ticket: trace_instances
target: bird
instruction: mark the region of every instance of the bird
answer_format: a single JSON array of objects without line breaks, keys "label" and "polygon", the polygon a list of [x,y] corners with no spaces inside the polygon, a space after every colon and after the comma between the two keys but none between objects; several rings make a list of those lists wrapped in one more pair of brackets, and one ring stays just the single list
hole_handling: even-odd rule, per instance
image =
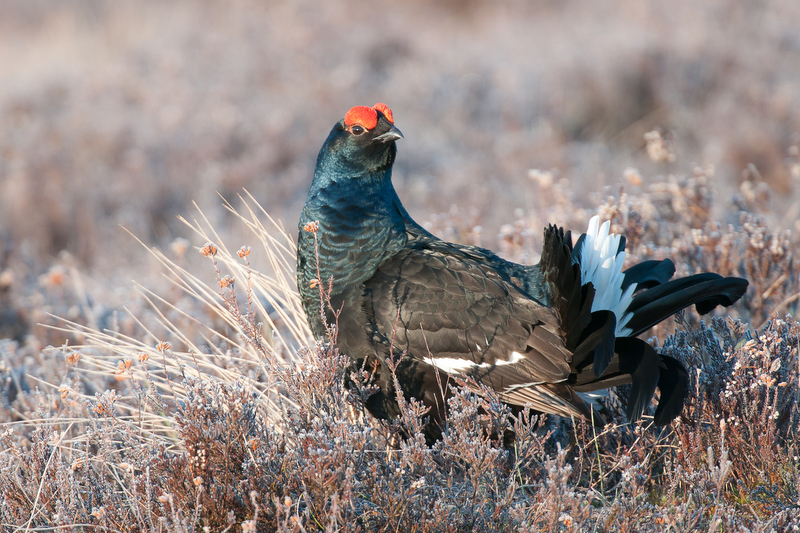
[{"label": "bird", "polygon": [[625,416],[632,422],[641,418],[659,388],[660,394],[652,422],[664,426],[681,414],[689,389],[688,371],[680,361],[659,353],[638,335],[692,304],[701,315],[736,302],[747,291],[748,280],[706,272],[672,280],[676,267],[670,259],[644,261],[625,269],[625,237],[610,233],[609,224],[592,217],[587,230],[573,242],[571,232],[551,224],[544,229],[540,262],[526,266],[503,259],[488,249],[443,241],[426,230],[409,216],[392,184],[392,168],[397,156],[397,141],[404,138],[388,105],[354,106],[332,128],[319,153],[310,189],[298,223],[297,285],[305,313],[315,338],[332,336],[339,351],[348,356],[354,369],[371,374],[371,395],[364,401],[366,409],[378,419],[393,419],[401,415],[401,399],[415,399],[428,408],[427,438],[436,440],[446,424],[446,402],[453,378],[495,391],[502,401],[517,411],[527,407],[542,414],[584,419],[596,425],[605,423],[593,408],[591,396],[604,389],[631,384]]}]

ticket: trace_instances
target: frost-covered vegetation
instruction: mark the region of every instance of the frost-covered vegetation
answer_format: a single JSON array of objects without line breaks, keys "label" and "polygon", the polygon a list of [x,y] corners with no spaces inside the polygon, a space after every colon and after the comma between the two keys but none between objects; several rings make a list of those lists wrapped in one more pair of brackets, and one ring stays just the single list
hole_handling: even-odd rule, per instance
[{"label": "frost-covered vegetation", "polygon": [[[0,4],[0,374],[0,530],[169,531],[790,531],[800,527],[800,379],[799,266],[794,262],[800,209],[800,47],[796,30],[800,4],[791,1],[648,4],[619,0],[611,5],[576,0],[549,5],[519,0],[383,4],[299,2],[64,2],[11,0]],[[691,310],[649,332],[652,343],[690,368],[692,389],[682,416],[664,429],[624,423],[625,387],[605,401],[611,423],[602,429],[554,417],[512,416],[491,392],[455,394],[443,440],[428,448],[419,430],[425,415],[419,404],[404,404],[403,420],[381,424],[363,411],[360,399],[370,392],[326,339],[312,340],[294,288],[294,229],[319,148],[331,126],[350,105],[388,102],[404,135],[395,169],[397,189],[413,216],[445,239],[491,247],[512,261],[536,262],[547,222],[580,231],[596,213],[628,237],[629,262],[671,256],[680,276],[706,270],[746,277],[752,285],[741,302],[703,321]],[[505,429],[518,435],[511,450],[492,438]]]}]

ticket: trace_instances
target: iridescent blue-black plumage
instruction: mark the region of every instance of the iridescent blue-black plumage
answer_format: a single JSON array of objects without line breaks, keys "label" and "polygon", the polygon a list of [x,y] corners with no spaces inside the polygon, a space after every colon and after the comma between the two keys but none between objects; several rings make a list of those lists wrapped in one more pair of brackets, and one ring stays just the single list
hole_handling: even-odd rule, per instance
[{"label": "iridescent blue-black plumage", "polygon": [[[397,378],[405,396],[421,399],[431,410],[432,423],[429,433],[437,434],[436,423],[442,421],[448,374],[468,375],[499,392],[502,399],[513,406],[529,405],[537,411],[565,416],[591,416],[591,411],[580,394],[632,382],[628,418],[637,419],[652,399],[656,386],[662,391],[654,421],[665,424],[679,414],[688,390],[688,376],[680,362],[660,355],[636,335],[681,309],[695,303],[700,313],[735,302],[747,289],[747,281],[705,273],[670,281],[675,269],[670,260],[641,263],[618,274],[619,287],[603,296],[626,309],[621,314],[595,300],[597,280],[581,270],[591,260],[602,260],[583,235],[574,247],[569,233],[553,226],[546,229],[541,262],[529,267],[505,261],[486,249],[444,242],[426,231],[408,215],[391,184],[391,173],[396,154],[395,140],[402,138],[387,107],[378,104],[372,108],[354,108],[333,129],[320,152],[311,189],[301,215],[298,248],[298,285],[306,313],[315,336],[325,336],[323,313],[328,323],[338,323],[337,346],[359,366],[376,369],[377,393],[367,400],[367,409],[382,419],[399,415],[392,377],[385,362],[390,355],[398,359]],[[329,305],[320,305],[319,278],[325,288],[332,279]],[[315,234],[303,229],[311,221],[320,224]],[[616,256],[624,250],[624,238],[611,253]]]}]

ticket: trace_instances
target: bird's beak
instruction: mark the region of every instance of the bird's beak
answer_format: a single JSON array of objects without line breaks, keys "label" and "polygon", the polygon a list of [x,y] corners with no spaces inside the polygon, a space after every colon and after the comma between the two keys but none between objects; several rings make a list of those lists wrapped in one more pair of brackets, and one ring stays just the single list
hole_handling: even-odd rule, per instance
[{"label": "bird's beak", "polygon": [[396,126],[392,125],[391,129],[387,132],[375,138],[375,140],[384,143],[395,141],[399,139],[403,139],[404,137],[400,130]]}]

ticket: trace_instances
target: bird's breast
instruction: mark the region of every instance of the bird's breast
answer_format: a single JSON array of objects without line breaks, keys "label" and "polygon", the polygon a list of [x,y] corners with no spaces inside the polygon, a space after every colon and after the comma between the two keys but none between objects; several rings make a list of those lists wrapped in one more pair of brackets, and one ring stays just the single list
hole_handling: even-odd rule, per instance
[{"label": "bird's breast", "polygon": [[[339,299],[346,294],[348,299],[359,297],[365,282],[372,277],[383,262],[403,248],[407,241],[404,221],[390,200],[391,196],[366,188],[359,188],[351,186],[332,186],[310,193],[301,217],[298,244],[298,284],[308,316],[319,316],[319,289],[316,283],[321,283],[326,289],[330,286],[330,297]],[[304,231],[304,226],[309,222],[318,222],[317,232]]]}]

